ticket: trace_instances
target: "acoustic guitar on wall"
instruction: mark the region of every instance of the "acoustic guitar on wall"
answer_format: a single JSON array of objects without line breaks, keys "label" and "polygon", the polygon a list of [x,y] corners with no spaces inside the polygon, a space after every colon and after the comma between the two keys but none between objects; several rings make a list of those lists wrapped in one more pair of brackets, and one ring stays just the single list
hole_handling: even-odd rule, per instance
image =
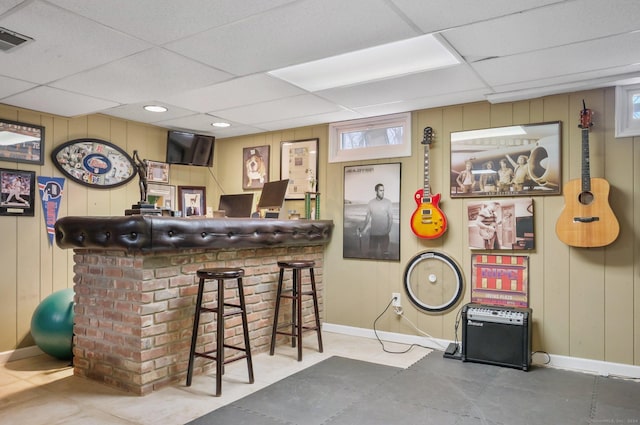
[{"label": "acoustic guitar on wall", "polygon": [[447,225],[446,217],[438,205],[441,197],[441,194],[432,195],[430,190],[429,175],[429,147],[433,140],[433,129],[425,126],[423,139],[421,143],[424,145],[424,187],[415,192],[414,198],[418,206],[412,215],[411,220],[411,228],[415,235],[421,238],[428,239],[434,239],[439,237],[446,231]]},{"label": "acoustic guitar on wall", "polygon": [[581,113],[580,127],[582,134],[582,178],[569,181],[565,186],[564,191],[565,205],[556,223],[556,234],[561,241],[570,246],[579,247],[601,247],[611,244],[617,237],[619,233],[619,224],[608,202],[610,187],[609,183],[603,178],[590,178],[589,151],[589,131],[592,124],[592,111],[587,109],[583,100],[583,109]]}]

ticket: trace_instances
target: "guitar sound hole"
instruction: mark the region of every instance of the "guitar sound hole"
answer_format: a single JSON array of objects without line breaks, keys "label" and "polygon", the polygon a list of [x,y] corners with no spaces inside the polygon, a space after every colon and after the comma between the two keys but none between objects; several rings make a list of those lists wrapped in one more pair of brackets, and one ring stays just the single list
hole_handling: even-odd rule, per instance
[{"label": "guitar sound hole", "polygon": [[578,197],[579,202],[584,205],[588,205],[592,203],[594,199],[594,195],[590,192],[586,191],[588,192],[581,192]]}]

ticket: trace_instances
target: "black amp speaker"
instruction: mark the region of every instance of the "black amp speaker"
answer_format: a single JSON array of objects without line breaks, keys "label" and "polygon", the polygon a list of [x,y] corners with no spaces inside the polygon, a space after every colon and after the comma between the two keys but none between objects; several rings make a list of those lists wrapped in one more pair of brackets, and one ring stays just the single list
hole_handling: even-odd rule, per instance
[{"label": "black amp speaker", "polygon": [[516,368],[527,371],[531,363],[531,308],[518,308],[491,306],[470,303],[462,307],[462,349],[461,360]]}]

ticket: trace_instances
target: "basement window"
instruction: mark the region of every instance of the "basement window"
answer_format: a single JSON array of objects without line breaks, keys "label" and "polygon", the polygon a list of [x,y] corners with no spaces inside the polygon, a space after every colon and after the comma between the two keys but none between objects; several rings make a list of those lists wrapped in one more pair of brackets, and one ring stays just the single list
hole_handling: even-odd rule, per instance
[{"label": "basement window", "polygon": [[615,100],[616,104],[615,113],[615,137],[619,138],[623,137],[640,136],[640,84],[633,85],[617,86]]}]

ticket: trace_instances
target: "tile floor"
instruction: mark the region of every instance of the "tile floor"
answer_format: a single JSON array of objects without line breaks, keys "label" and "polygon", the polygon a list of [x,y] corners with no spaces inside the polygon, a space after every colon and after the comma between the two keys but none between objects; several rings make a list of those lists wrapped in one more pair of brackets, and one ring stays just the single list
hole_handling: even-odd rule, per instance
[{"label": "tile floor", "polygon": [[[253,356],[254,364],[255,384],[247,384],[246,362],[240,361],[226,365],[221,398],[214,397],[215,387],[214,371],[208,375],[194,377],[191,388],[181,382],[143,397],[132,395],[83,378],[73,376],[72,367],[67,363],[45,355],[10,362],[0,366],[0,424],[57,425],[145,424],[164,425],[183,424],[204,414],[232,402],[333,355],[406,368],[430,352],[426,348],[415,347],[406,354],[391,354],[383,351],[380,343],[376,340],[327,332],[323,332],[324,353],[317,353],[317,340],[314,333],[305,338],[302,362],[296,362],[296,350],[287,345],[278,345],[274,357],[262,352]],[[385,347],[390,350],[402,351],[406,346],[385,342]]]}]

